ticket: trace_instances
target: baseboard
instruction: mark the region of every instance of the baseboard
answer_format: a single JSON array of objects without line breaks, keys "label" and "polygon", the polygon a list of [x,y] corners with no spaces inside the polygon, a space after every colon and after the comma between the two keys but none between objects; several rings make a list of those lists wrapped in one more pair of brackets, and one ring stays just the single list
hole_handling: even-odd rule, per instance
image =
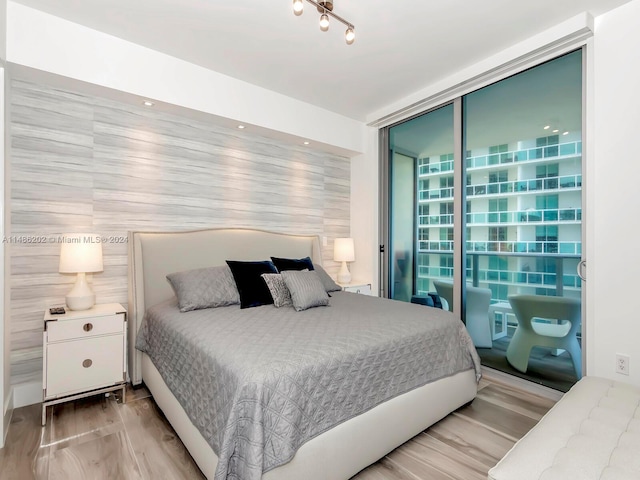
[{"label": "baseboard", "polygon": [[29,405],[40,403],[43,401],[43,395],[42,382],[34,381],[13,386],[13,404],[14,408],[18,408]]},{"label": "baseboard", "polygon": [[2,425],[3,427],[2,436],[0,439],[0,448],[4,447],[9,429],[9,425],[11,421],[13,410],[13,397],[12,393],[14,388],[10,388],[5,399],[4,404],[3,420]]},{"label": "baseboard", "polygon": [[564,394],[563,392],[523,379],[483,365],[481,368],[483,377],[495,382],[504,384],[524,391],[556,401],[560,400]]}]

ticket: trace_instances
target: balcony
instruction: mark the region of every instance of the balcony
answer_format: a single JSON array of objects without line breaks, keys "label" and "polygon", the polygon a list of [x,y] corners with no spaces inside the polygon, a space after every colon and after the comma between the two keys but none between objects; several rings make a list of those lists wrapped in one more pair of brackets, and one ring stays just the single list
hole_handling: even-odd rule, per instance
[{"label": "balcony", "polygon": [[[582,286],[580,277],[576,274],[576,266],[580,259],[579,255],[563,255],[559,254],[553,256],[553,271],[536,270],[537,263],[536,259],[549,259],[549,255],[522,254],[506,253],[502,252],[498,253],[487,252],[483,253],[475,253],[467,252],[468,262],[466,272],[467,281],[474,286],[496,286],[503,285],[508,290],[507,294],[497,295],[492,299],[492,303],[506,302],[508,294],[517,293],[539,293],[542,288],[549,295],[563,296],[565,289],[579,291]],[[453,275],[453,266],[433,266],[417,264],[417,277],[424,280],[441,278],[450,279]],[[480,267],[481,258],[494,255],[517,261],[518,267],[505,270],[499,270],[486,267]],[[430,253],[452,254],[452,252],[439,251]],[[513,262],[509,266],[514,267]]]},{"label": "balcony", "polygon": [[[466,194],[468,199],[472,199],[487,196],[498,195],[503,196],[507,194],[548,193],[556,193],[560,191],[580,190],[582,185],[582,174],[551,177],[536,179],[520,180],[471,185],[466,186]],[[445,187],[418,191],[418,197],[419,201],[427,201],[432,199],[453,200],[453,187]]]},{"label": "balcony", "polygon": [[580,189],[582,185],[582,174],[550,177],[536,179],[520,180],[471,185],[466,187],[467,198],[471,198],[491,195],[518,194],[524,194],[533,192],[538,193],[546,193],[574,189]]},{"label": "balcony", "polygon": [[559,208],[557,209],[547,209],[512,211],[502,212],[487,212],[467,213],[466,220],[468,226],[495,225],[518,225],[535,223],[573,223],[580,222],[582,218],[582,208]]},{"label": "balcony", "polygon": [[582,141],[575,141],[540,147],[535,147],[527,149],[510,151],[501,153],[468,157],[466,160],[466,167],[468,170],[515,163],[551,159],[555,159],[565,157],[577,156],[582,154]]},{"label": "balcony", "polygon": [[[554,241],[468,241],[466,244],[466,250],[468,254],[481,253],[520,254],[539,254],[565,256],[580,256],[582,243],[578,242]],[[440,241],[418,240],[418,249],[417,253],[453,253],[453,241]]]},{"label": "balcony", "polygon": [[[582,141],[575,141],[540,147],[536,147],[493,154],[473,156],[466,158],[466,168],[470,170],[523,162],[556,159],[563,157],[568,157],[577,156],[582,154]],[[453,161],[447,160],[420,165],[418,168],[419,177],[435,176],[444,173],[449,173],[453,172]]]},{"label": "balcony", "polygon": [[[484,212],[470,213],[466,214],[466,222],[467,226],[492,226],[496,225],[507,226],[514,226],[532,224],[563,224],[580,223],[582,219],[582,208],[559,208],[557,209],[548,209],[528,210],[500,212]],[[441,214],[439,215],[418,215],[418,226],[453,226],[454,219],[452,214]]]}]

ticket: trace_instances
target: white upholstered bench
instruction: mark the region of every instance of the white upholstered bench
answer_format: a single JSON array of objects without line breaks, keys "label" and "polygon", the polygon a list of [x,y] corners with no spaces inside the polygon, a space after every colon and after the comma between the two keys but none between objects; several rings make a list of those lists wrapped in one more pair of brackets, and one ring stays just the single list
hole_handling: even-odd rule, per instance
[{"label": "white upholstered bench", "polygon": [[488,478],[494,480],[640,480],[640,388],[597,377],[584,377],[543,417],[539,423],[512,448],[498,464],[489,471]]}]

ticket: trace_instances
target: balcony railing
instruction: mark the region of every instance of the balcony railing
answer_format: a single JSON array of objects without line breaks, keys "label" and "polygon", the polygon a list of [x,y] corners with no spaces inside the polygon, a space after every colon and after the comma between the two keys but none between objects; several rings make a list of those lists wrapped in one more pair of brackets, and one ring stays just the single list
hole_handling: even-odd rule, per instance
[{"label": "balcony railing", "polygon": [[[466,188],[467,198],[471,198],[492,195],[512,194],[510,193],[521,194],[531,192],[541,193],[550,192],[555,192],[559,190],[578,189],[582,186],[582,174],[571,175],[550,177],[536,179],[520,180],[469,185]],[[447,199],[449,200],[453,198],[453,187],[446,187],[418,191],[418,196],[419,200],[424,201],[432,199]]]},{"label": "balcony railing", "polygon": [[[581,155],[582,151],[582,141],[575,141],[540,147],[536,147],[493,154],[473,156],[466,158],[466,168],[471,169],[520,162],[538,160],[560,157]],[[418,168],[418,176],[425,176],[453,171],[453,161],[447,160],[421,165]]]},{"label": "balcony railing", "polygon": [[[466,242],[466,253],[482,253],[491,252],[525,254],[555,254],[563,256],[570,255],[581,255],[582,242],[550,241],[470,241]],[[453,241],[440,241],[418,240],[418,253],[453,253]]]},{"label": "balcony railing", "polygon": [[482,168],[482,167],[512,163],[545,159],[559,157],[582,155],[582,141],[575,141],[540,147],[535,147],[527,149],[517,150],[494,154],[467,157],[466,162],[467,169]]},{"label": "balcony railing", "polygon": [[529,210],[502,212],[486,212],[468,213],[466,216],[467,225],[500,224],[519,224],[559,222],[577,222],[581,221],[582,215],[582,208],[560,208],[558,209],[551,209]]},{"label": "balcony railing", "polygon": [[[560,208],[556,209],[527,210],[508,212],[487,212],[467,213],[466,218],[467,226],[492,225],[517,225],[543,223],[573,223],[582,221],[582,208]],[[441,214],[439,215],[418,215],[418,222],[419,226],[452,226],[454,221],[453,214]]]},{"label": "balcony railing", "polygon": [[[466,280],[476,286],[497,285],[505,285],[514,288],[509,288],[510,293],[522,292],[527,288],[537,290],[541,288],[547,290],[551,294],[562,296],[564,288],[579,290],[582,286],[581,281],[574,268],[580,258],[578,255],[560,255],[554,256],[553,272],[545,271],[530,271],[531,267],[535,268],[535,262],[528,262],[517,270],[499,270],[488,268],[480,268],[480,256],[497,255],[493,253],[466,253],[470,260],[470,265],[466,270]],[[425,279],[452,278],[454,269],[448,266],[417,265],[417,279]],[[542,255],[504,254],[500,253],[500,257],[517,258],[550,258]],[[506,298],[493,298],[492,302],[506,301]]]},{"label": "balcony railing", "polygon": [[576,189],[582,187],[582,174],[559,176],[535,179],[510,181],[470,185],[466,187],[467,197],[493,195],[510,193],[545,192],[554,191],[572,188]]}]

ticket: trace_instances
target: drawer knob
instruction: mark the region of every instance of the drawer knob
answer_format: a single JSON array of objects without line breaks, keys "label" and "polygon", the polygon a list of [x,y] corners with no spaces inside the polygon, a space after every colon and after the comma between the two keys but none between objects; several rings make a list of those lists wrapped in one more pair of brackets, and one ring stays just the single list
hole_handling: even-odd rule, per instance
[{"label": "drawer knob", "polygon": [[92,331],[93,327],[92,323],[87,323],[83,325],[83,330],[86,332]]},{"label": "drawer knob", "polygon": [[82,363],[82,364],[84,368],[88,368],[91,367],[92,363],[92,360],[90,359],[85,359]]}]

